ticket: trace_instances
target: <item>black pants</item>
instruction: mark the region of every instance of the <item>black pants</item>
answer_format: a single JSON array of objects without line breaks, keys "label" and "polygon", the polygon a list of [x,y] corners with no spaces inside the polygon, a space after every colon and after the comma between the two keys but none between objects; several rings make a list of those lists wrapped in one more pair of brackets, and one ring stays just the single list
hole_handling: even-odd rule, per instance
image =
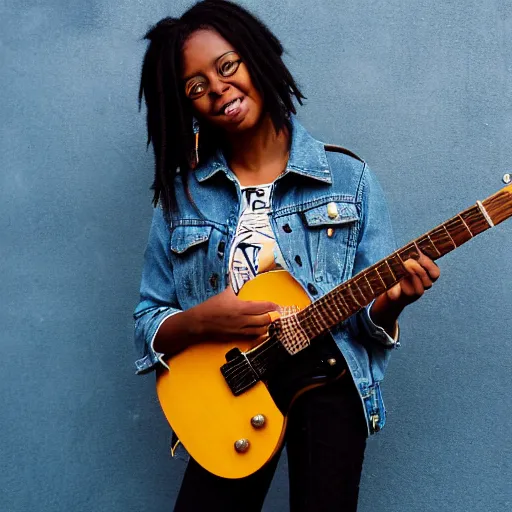
[{"label": "black pants", "polygon": [[[308,391],[297,399],[290,412],[286,436],[290,498],[290,511],[295,512],[354,512],[357,508],[358,493],[367,433],[360,398],[350,376],[346,374],[335,382]],[[174,512],[260,512],[275,471],[280,453],[273,459],[257,472],[243,479],[223,479],[208,472],[191,459],[187,467],[175,507]]]}]

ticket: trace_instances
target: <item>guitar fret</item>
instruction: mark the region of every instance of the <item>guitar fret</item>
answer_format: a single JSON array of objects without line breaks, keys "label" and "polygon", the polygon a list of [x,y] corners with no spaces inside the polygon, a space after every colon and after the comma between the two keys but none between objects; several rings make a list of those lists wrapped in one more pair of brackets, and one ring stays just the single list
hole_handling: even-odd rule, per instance
[{"label": "guitar fret", "polygon": [[333,298],[333,302],[335,302],[340,312],[341,316],[341,317],[346,318],[349,314],[349,310],[343,295],[341,293],[339,294]]},{"label": "guitar fret", "polygon": [[386,287],[379,274],[376,266],[373,266],[365,272],[364,276],[369,285],[371,292],[371,299],[375,298],[386,290]]},{"label": "guitar fret", "polygon": [[325,317],[326,321],[326,328],[327,330],[330,325],[337,323],[338,316],[335,309],[333,304],[328,300],[325,301],[326,315]]},{"label": "guitar fret", "polygon": [[383,279],[380,272],[379,273],[378,267],[375,267],[375,271],[378,277],[382,283],[384,288],[385,290],[386,288],[386,284]]},{"label": "guitar fret", "polygon": [[442,225],[442,226],[448,235],[448,236],[450,240],[453,244],[453,249],[457,248],[457,245],[450,234],[445,224]]},{"label": "guitar fret", "polygon": [[367,276],[367,275],[366,271],[363,275],[364,278],[367,283],[371,293],[371,295],[374,295],[374,290],[372,286],[370,281]]},{"label": "guitar fret", "polygon": [[397,281],[397,278],[390,265],[387,259],[385,262],[392,276],[394,281]]},{"label": "guitar fret", "polygon": [[355,291],[360,295],[358,296],[362,297],[362,301],[360,301],[363,305],[367,303],[368,301],[367,296],[364,291],[364,283],[361,287],[360,280],[361,278],[356,277],[354,280],[354,285]]},{"label": "guitar fret", "polygon": [[337,316],[336,314],[333,303],[327,298],[326,300],[322,301],[322,306],[324,313],[324,318],[326,321],[326,328],[328,328],[329,324],[337,322],[336,321]]},{"label": "guitar fret", "polygon": [[319,314],[319,309],[318,307],[313,318],[314,321],[316,326],[318,326],[318,330],[321,331],[323,326],[322,320],[322,316],[323,315]]},{"label": "guitar fret", "polygon": [[362,306],[355,296],[353,292],[353,287],[349,284],[348,283],[347,287],[352,298],[359,308],[363,307]]},{"label": "guitar fret", "polygon": [[445,223],[446,228],[447,230],[458,247],[463,244],[469,240],[474,237],[471,232],[470,232],[462,219],[458,215]]},{"label": "guitar fret", "polygon": [[[346,297],[342,294],[344,293],[340,293],[338,297],[343,306],[346,311],[344,314],[347,316],[352,313],[352,311],[349,304],[347,302]],[[344,291],[344,284],[343,287],[342,291]]]},{"label": "guitar fret", "polygon": [[328,328],[328,324],[326,322],[325,317],[328,316],[326,313],[325,307],[323,301],[322,301],[316,311],[314,317],[315,322],[319,327],[319,331],[321,331],[327,328]]},{"label": "guitar fret", "polygon": [[397,250],[397,254],[399,258],[402,263],[406,260],[410,258],[417,259],[419,255],[419,249],[415,241],[409,244],[398,251]]},{"label": "guitar fret", "polygon": [[440,258],[442,256],[441,252],[440,252],[435,244],[432,240],[429,234],[427,234],[427,236],[428,240],[437,253]]},{"label": "guitar fret", "polygon": [[428,233],[435,242],[436,247],[441,254],[441,256],[446,254],[452,250],[456,247],[450,235],[443,224]]},{"label": "guitar fret", "polygon": [[343,319],[344,315],[344,312],[340,309],[339,304],[339,302],[333,298],[334,299],[328,300],[329,307],[330,305],[331,310],[334,310],[334,320],[339,320]]},{"label": "guitar fret", "polygon": [[383,282],[386,288],[393,286],[397,282],[387,261],[385,260],[377,265],[377,269],[379,276]]},{"label": "guitar fret", "polygon": [[368,303],[368,297],[373,297],[373,292],[366,277],[364,272],[363,275],[355,279],[354,283],[358,291],[363,298],[363,302]]},{"label": "guitar fret", "polygon": [[486,220],[477,206],[473,206],[459,214],[462,219],[470,228],[471,233],[475,236],[490,228]]},{"label": "guitar fret", "polygon": [[457,216],[462,222],[466,229],[469,233],[472,239],[473,235],[474,236],[469,227],[460,214],[457,215]]},{"label": "guitar fret", "polygon": [[360,306],[357,305],[357,302],[353,296],[353,295],[350,289],[350,281],[343,285],[342,291],[346,293],[343,296],[344,299],[347,306],[347,308],[350,314],[352,314],[359,309]]},{"label": "guitar fret", "polygon": [[369,280],[371,284],[373,291],[374,297],[376,297],[385,291],[386,287],[376,267],[374,265],[367,274],[370,276]]},{"label": "guitar fret", "polygon": [[[408,273],[405,271],[403,263],[404,263],[399,253],[400,252],[395,252],[387,261],[389,266],[392,268],[393,275],[395,280],[398,281]],[[394,260],[398,257],[399,263]]]},{"label": "guitar fret", "polygon": [[314,326],[311,317],[313,313],[312,312],[306,316],[299,314],[298,317],[299,323],[301,327],[306,333],[306,334],[310,340],[317,336],[320,332]]},{"label": "guitar fret", "polygon": [[310,314],[309,321],[310,321],[313,328],[315,332],[321,332],[321,325],[317,317],[317,310],[313,310],[311,316]]}]

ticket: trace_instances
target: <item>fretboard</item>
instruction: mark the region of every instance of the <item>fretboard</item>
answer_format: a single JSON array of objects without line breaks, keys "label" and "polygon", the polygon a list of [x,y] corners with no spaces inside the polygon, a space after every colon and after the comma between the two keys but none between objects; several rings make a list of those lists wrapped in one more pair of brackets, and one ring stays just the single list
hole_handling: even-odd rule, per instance
[{"label": "fretboard", "polygon": [[[512,185],[509,185],[484,201],[476,204],[404,246],[386,258],[376,263],[335,288],[298,313],[297,317],[308,338],[312,339],[345,320],[397,283],[408,274],[403,263],[410,258],[417,258],[420,251],[435,261],[490,228],[512,216]],[[281,322],[287,322],[284,317]]]}]

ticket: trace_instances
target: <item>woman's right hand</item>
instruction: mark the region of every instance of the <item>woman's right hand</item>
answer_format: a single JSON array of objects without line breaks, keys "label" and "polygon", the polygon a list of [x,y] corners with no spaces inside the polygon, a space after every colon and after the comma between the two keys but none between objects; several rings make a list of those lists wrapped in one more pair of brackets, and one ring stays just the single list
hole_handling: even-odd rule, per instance
[{"label": "woman's right hand", "polygon": [[155,351],[171,356],[193,344],[213,341],[245,340],[259,344],[267,338],[269,327],[272,321],[270,312],[280,312],[280,308],[276,303],[260,301],[245,301],[238,298],[230,286],[226,290],[187,310],[171,316],[161,324],[156,334],[153,345]]},{"label": "woman's right hand", "polygon": [[267,336],[269,326],[272,321],[270,312],[280,312],[280,306],[272,302],[260,301],[245,301],[238,298],[230,285],[225,290],[189,310],[192,321],[191,328],[193,335],[201,341],[227,341],[231,339],[240,339],[257,341],[262,340]]}]

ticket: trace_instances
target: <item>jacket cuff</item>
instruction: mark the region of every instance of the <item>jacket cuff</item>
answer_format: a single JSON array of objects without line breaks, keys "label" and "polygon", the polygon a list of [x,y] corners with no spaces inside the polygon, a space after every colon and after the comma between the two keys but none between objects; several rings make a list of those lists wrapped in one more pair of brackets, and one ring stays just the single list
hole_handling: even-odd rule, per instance
[{"label": "jacket cuff", "polygon": [[384,328],[374,323],[369,312],[374,302],[373,300],[369,305],[362,309],[359,313],[360,324],[367,336],[377,341],[388,348],[400,348],[399,333],[399,325],[396,321],[393,332],[393,336],[389,335]]},{"label": "jacket cuff", "polygon": [[164,354],[156,351],[153,346],[155,340],[158,332],[161,326],[167,319],[176,314],[183,311],[172,308],[160,308],[159,314],[151,319],[152,327],[148,337],[149,341],[147,344],[147,349],[145,355],[141,358],[135,361],[136,374],[145,374],[155,369],[158,364],[162,364],[168,371],[170,369],[164,360]]}]

